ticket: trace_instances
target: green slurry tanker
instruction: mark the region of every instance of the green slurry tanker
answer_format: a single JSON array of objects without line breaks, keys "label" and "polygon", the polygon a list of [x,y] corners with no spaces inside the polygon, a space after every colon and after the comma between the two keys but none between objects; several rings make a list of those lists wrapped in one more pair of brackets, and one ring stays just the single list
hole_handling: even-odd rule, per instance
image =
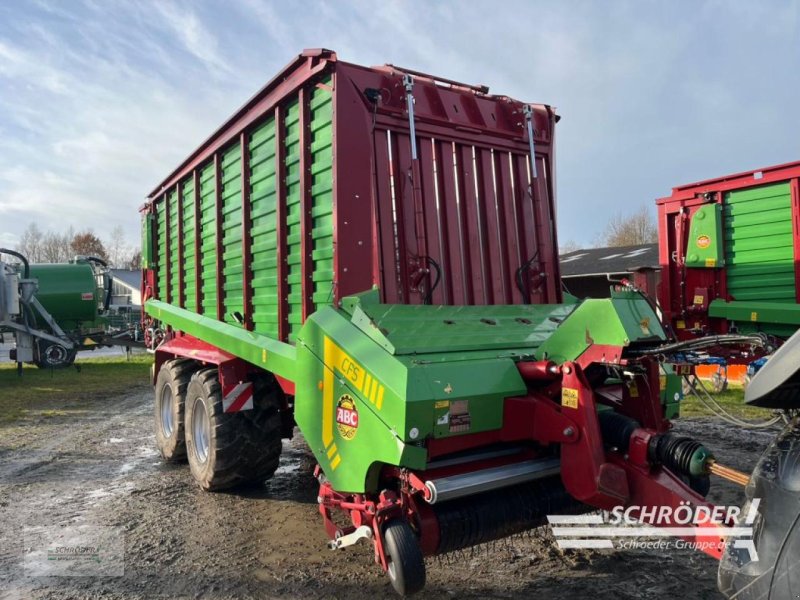
[{"label": "green slurry tanker", "polygon": [[[116,343],[134,344],[127,333],[111,332],[109,316],[112,280],[106,263],[100,258],[80,256],[68,263],[30,264],[25,255],[13,250],[0,248],[0,336],[9,333],[15,344],[8,355],[16,362],[20,373],[24,363],[32,363],[41,368],[64,368],[72,365],[78,351]],[[14,263],[2,259],[3,255],[12,257]]]},{"label": "green slurry tanker", "polygon": [[[705,499],[712,473],[744,484],[748,477],[721,465],[701,442],[672,433],[670,420],[678,415],[682,343],[668,338],[651,303],[634,288],[619,289],[611,299],[578,301],[561,295],[555,232],[554,128],[559,118],[551,106],[525,103],[473,86],[390,65],[368,68],[339,61],[331,50],[303,51],[154,189],[142,209],[145,317],[143,329],[156,358],[154,367],[156,440],[165,461],[188,461],[193,477],[207,491],[267,481],[278,467],[282,444],[298,426],[315,457],[319,508],[332,550],[341,551],[360,541],[374,545],[376,560],[401,595],[416,593],[425,585],[425,557],[475,545],[545,524],[548,516],[622,507],[647,517],[650,507],[712,509]],[[681,535],[722,562],[720,581],[728,594],[747,587],[765,568],[780,579],[781,558],[800,537],[790,521],[770,518],[765,531],[778,526],[787,543],[761,547],[758,564],[734,542],[734,523],[693,520]],[[762,497],[759,510],[799,514],[796,491],[779,502]],[[676,526],[668,517],[655,524]],[[790,424],[784,438],[798,433]]]}]

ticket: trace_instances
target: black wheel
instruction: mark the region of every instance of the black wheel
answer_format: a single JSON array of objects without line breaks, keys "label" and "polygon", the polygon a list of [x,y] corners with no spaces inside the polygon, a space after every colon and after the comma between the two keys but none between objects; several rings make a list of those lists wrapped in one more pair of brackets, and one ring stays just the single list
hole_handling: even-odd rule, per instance
[{"label": "black wheel", "polygon": [[746,489],[747,501],[741,512],[747,516],[757,498],[758,502],[754,523],[748,523],[742,518],[736,526],[753,528],[753,542],[758,559],[746,548],[734,548],[731,543],[727,544],[719,568],[718,578],[719,588],[727,597],[739,600],[788,600],[800,597],[800,420],[796,419],[787,425],[761,457]]},{"label": "black wheel", "polygon": [[388,568],[387,572],[392,585],[396,592],[402,596],[410,596],[422,590],[425,584],[426,578],[425,564],[418,540],[412,529],[404,520],[395,519],[388,522],[384,528],[384,543]]},{"label": "black wheel", "polygon": [[260,379],[254,382],[254,409],[231,413],[224,413],[222,395],[216,369],[205,369],[194,373],[188,385],[186,399],[186,440],[188,460],[192,474],[199,485],[206,490],[220,490],[247,484],[261,484],[272,476],[277,468],[282,447],[281,438],[280,390],[272,379]]},{"label": "black wheel", "polygon": [[73,364],[76,357],[77,352],[74,348],[70,350],[64,346],[55,342],[39,340],[37,358],[35,363],[38,368],[59,369],[66,368]]},{"label": "black wheel", "polygon": [[163,459],[169,462],[179,462],[185,460],[186,456],[185,436],[184,425],[186,391],[192,375],[196,368],[196,363],[190,360],[182,359],[176,359],[165,362],[160,369],[155,386],[154,416],[156,445]]}]

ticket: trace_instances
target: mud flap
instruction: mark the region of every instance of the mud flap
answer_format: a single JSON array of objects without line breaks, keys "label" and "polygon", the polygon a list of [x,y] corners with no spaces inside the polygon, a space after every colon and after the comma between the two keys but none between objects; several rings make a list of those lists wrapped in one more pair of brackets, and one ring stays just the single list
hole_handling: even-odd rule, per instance
[{"label": "mud flap", "polygon": [[[718,581],[720,591],[729,598],[740,600],[772,600],[795,599],[800,597],[800,417],[787,425],[762,455],[746,489],[747,500],[742,511],[742,522],[758,498],[758,508],[753,526],[753,540],[757,557],[755,561],[749,549],[727,545],[719,566]],[[749,526],[743,522],[738,526]]]}]

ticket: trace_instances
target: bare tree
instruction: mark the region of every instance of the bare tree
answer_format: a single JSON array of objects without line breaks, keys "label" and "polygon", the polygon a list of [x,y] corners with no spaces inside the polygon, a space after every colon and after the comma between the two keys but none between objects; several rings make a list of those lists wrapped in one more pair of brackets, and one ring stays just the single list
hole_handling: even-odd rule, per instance
[{"label": "bare tree", "polygon": [[135,249],[129,256],[127,260],[123,263],[123,267],[127,269],[133,270],[137,270],[141,269],[141,252],[139,249]]},{"label": "bare tree", "polygon": [[108,260],[107,252],[101,240],[90,230],[77,233],[73,238],[70,245],[71,251],[76,255],[92,256],[104,260]]},{"label": "bare tree", "polygon": [[31,222],[23,232],[17,245],[17,251],[26,256],[29,262],[34,263],[42,262],[43,258],[42,253],[42,248],[43,234],[36,224]]},{"label": "bare tree", "polygon": [[123,228],[118,225],[113,228],[109,239],[105,246],[107,250],[110,263],[116,267],[122,268],[131,252],[126,240]]},{"label": "bare tree", "polygon": [[562,243],[559,248],[559,254],[566,254],[577,251],[577,250],[581,249],[581,245],[573,240],[568,240]]},{"label": "bare tree", "polygon": [[605,244],[611,247],[636,245],[654,243],[658,241],[658,234],[657,227],[649,209],[646,207],[642,207],[633,213],[623,215],[619,213],[611,217],[607,224],[602,237]]},{"label": "bare tree", "polygon": [[66,232],[62,233],[49,231],[44,234],[41,245],[42,249],[42,260],[46,262],[57,263],[61,263],[66,262],[72,258],[71,243],[74,237],[74,231],[71,226]]}]

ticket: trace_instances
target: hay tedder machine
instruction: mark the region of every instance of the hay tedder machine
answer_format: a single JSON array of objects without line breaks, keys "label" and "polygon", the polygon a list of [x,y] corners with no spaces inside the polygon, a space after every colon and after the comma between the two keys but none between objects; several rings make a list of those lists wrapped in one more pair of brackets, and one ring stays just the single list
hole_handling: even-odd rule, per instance
[{"label": "hay tedder machine", "polygon": [[[745,483],[748,477],[722,466],[701,442],[672,433],[670,420],[678,415],[681,365],[671,364],[685,343],[668,337],[650,301],[633,289],[623,289],[609,299],[579,301],[561,296],[555,234],[554,128],[559,118],[551,106],[524,103],[472,86],[389,65],[367,68],[339,61],[331,50],[304,51],[152,191],[142,210],[146,341],[154,352],[155,420],[157,446],[166,461],[186,461],[202,489],[217,490],[268,480],[278,466],[283,441],[298,427],[316,458],[319,508],[332,550],[340,550],[366,539],[399,594],[413,594],[425,585],[425,558],[504,537],[545,523],[547,515],[636,506],[703,507],[711,474]],[[737,589],[756,570],[725,544],[728,522],[705,528],[701,522],[684,533],[713,557],[726,557],[725,586]],[[772,559],[778,565],[783,546],[777,545]],[[747,340],[756,346],[765,340],[756,334]]]}]

